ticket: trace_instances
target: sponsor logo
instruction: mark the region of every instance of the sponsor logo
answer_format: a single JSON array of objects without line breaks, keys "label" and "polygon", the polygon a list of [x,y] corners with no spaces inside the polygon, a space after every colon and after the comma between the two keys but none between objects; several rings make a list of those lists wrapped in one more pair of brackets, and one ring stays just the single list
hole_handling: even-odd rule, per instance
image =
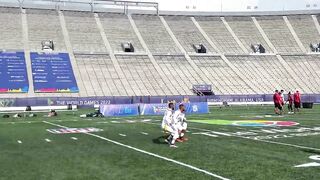
[{"label": "sponsor logo", "polygon": [[193,113],[194,112],[198,112],[198,106],[197,105],[193,105],[192,108]]},{"label": "sponsor logo", "polygon": [[207,124],[222,125],[230,125],[237,126],[256,127],[284,127],[295,126],[299,124],[299,123],[292,121],[281,121],[263,120],[240,120],[236,121],[228,120],[191,120],[191,122],[203,123]]},{"label": "sponsor logo", "polygon": [[163,106],[159,105],[161,106],[156,105],[152,107],[155,114],[156,113],[164,113],[166,111],[167,107],[165,106]]},{"label": "sponsor logo", "polygon": [[68,128],[52,129],[47,129],[48,132],[55,134],[69,134],[82,133],[99,132],[104,130],[96,128],[90,127],[88,128]]}]

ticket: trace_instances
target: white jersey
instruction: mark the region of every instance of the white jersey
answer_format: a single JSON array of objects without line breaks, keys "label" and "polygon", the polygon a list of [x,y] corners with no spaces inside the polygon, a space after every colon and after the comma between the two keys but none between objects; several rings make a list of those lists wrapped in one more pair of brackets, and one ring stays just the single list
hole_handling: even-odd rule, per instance
[{"label": "white jersey", "polygon": [[177,110],[173,115],[174,129],[176,129],[180,131],[182,130],[186,130],[187,128],[187,124],[185,116],[185,113],[184,113],[179,110]]},{"label": "white jersey", "polygon": [[285,102],[284,94],[282,92],[281,95],[280,95],[282,99],[282,102]]},{"label": "white jersey", "polygon": [[185,118],[185,114],[179,110],[176,110],[173,115],[173,122],[175,125],[180,124],[182,124],[184,122]]},{"label": "white jersey", "polygon": [[173,122],[172,118],[173,112],[173,110],[169,108],[168,107],[164,114],[164,116],[162,122],[162,127],[163,129],[165,125],[170,126],[171,126],[172,122]]}]

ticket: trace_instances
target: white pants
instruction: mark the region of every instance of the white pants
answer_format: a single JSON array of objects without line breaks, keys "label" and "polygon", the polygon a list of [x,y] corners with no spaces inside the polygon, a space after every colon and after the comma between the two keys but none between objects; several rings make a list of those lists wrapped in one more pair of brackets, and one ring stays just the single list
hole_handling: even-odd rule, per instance
[{"label": "white pants", "polygon": [[179,123],[177,127],[177,128],[179,131],[186,130],[187,130],[187,123],[185,122],[181,123],[182,124]]},{"label": "white pants", "polygon": [[172,142],[170,143],[174,144],[176,139],[179,138],[179,130],[178,128],[174,126],[170,126],[166,124],[162,124],[162,128],[165,132],[169,132],[172,136]]}]

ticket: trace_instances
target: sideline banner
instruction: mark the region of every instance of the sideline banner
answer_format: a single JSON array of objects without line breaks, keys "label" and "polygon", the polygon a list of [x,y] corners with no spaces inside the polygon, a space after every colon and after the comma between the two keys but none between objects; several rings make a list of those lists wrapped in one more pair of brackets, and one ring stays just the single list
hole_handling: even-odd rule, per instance
[{"label": "sideline banner", "polygon": [[[187,114],[202,114],[209,113],[209,109],[208,104],[207,102],[201,102],[197,103],[182,103],[185,105],[186,113]],[[176,107],[177,110],[179,105],[179,104],[177,104]]]},{"label": "sideline banner", "polygon": [[164,103],[158,103],[154,104],[140,104],[140,115],[164,115],[165,112],[168,106],[168,104]]},{"label": "sideline banner", "polygon": [[135,116],[139,115],[139,105],[137,104],[124,104],[120,105],[100,105],[100,112],[105,116]]},{"label": "sideline banner", "polygon": [[27,72],[24,52],[1,52],[0,50],[0,93],[27,93],[29,88],[29,86]]},{"label": "sideline banner", "polygon": [[30,54],[31,58],[34,89],[35,93],[75,93],[79,92],[77,85],[76,79],[75,79],[72,67],[68,53],[41,53],[31,52]]},{"label": "sideline banner", "polygon": [[[158,104],[140,104],[140,115],[163,115],[168,106],[168,104],[166,103],[160,103]],[[209,113],[209,109],[208,104],[207,102],[201,102],[199,103],[184,103],[186,110],[186,114],[202,114]],[[177,103],[175,109],[177,110],[179,106],[179,103]]]}]

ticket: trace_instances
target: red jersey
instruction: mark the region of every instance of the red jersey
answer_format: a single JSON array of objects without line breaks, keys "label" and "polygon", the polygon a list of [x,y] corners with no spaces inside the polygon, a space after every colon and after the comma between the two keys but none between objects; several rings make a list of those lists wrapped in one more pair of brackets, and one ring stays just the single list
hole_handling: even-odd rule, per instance
[{"label": "red jersey", "polygon": [[289,104],[292,104],[293,102],[293,97],[290,93],[290,95],[288,95],[288,100]]},{"label": "red jersey", "polygon": [[282,99],[279,93],[275,93],[273,96],[273,100],[275,104],[281,104],[282,100]]},{"label": "red jersey", "polygon": [[276,97],[278,93],[275,93],[273,96],[273,102],[276,103],[276,99],[278,99]]},{"label": "red jersey", "polygon": [[295,92],[297,93],[294,93],[294,98],[293,96],[294,102],[300,103],[301,101],[300,93],[299,92]]}]

